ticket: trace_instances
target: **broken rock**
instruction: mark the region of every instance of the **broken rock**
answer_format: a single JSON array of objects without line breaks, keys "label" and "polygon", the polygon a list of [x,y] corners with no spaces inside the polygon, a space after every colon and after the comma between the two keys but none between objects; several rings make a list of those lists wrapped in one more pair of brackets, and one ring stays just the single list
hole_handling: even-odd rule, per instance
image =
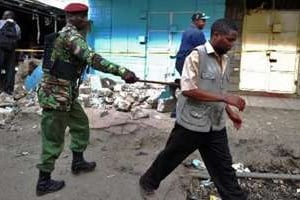
[{"label": "broken rock", "polygon": [[105,97],[104,100],[104,102],[110,105],[114,103],[114,99],[111,97]]},{"label": "broken rock", "polygon": [[101,83],[103,88],[113,88],[116,84],[117,83],[113,80],[109,78],[103,78],[102,80],[101,78]]},{"label": "broken rock", "polygon": [[135,102],[135,98],[131,95],[127,95],[125,98],[126,101],[131,103],[132,104]]},{"label": "broken rock", "polygon": [[109,114],[108,110],[101,110],[99,114],[101,119],[103,117],[104,117],[108,115],[109,115]]},{"label": "broken rock", "polygon": [[127,112],[130,111],[132,103],[127,101],[121,97],[117,97],[117,98],[114,103],[114,104],[116,108],[116,110],[121,111]]},{"label": "broken rock", "polygon": [[119,84],[115,85],[113,89],[115,92],[119,92],[124,91],[124,85],[122,84]]},{"label": "broken rock", "polygon": [[131,118],[135,120],[145,118],[149,118],[150,114],[149,116],[149,112],[147,112],[139,108],[136,108],[132,110],[131,113]]},{"label": "broken rock", "polygon": [[143,102],[142,105],[140,105],[141,108],[148,109],[152,109],[152,105],[146,102]]},{"label": "broken rock", "polygon": [[9,95],[3,92],[0,94],[0,107],[12,107],[16,105],[16,102],[14,100],[12,95]]},{"label": "broken rock", "polygon": [[111,97],[113,95],[113,91],[111,89],[107,88],[101,88],[101,89],[97,91],[97,95],[100,97]]},{"label": "broken rock", "polygon": [[14,117],[15,113],[14,114],[14,109],[10,107],[5,107],[7,108],[0,108],[0,121],[4,120],[3,121],[5,122],[6,120],[10,120]]},{"label": "broken rock", "polygon": [[100,79],[100,77],[96,75],[90,75],[89,79],[90,79],[91,90],[93,91],[97,91],[102,89],[102,85]]},{"label": "broken rock", "polygon": [[84,107],[91,107],[92,106],[90,101],[91,97],[89,94],[80,94],[79,99],[78,97],[79,101],[81,101],[82,102]]},{"label": "broken rock", "polygon": [[79,93],[82,94],[90,94],[92,92],[91,87],[83,85],[81,85],[79,89]]},{"label": "broken rock", "polygon": [[235,163],[237,164],[232,164],[232,168],[233,168],[237,171],[235,172],[240,172],[241,173],[245,172],[249,173],[250,172],[249,168],[246,167],[245,169],[244,164],[240,163]]}]

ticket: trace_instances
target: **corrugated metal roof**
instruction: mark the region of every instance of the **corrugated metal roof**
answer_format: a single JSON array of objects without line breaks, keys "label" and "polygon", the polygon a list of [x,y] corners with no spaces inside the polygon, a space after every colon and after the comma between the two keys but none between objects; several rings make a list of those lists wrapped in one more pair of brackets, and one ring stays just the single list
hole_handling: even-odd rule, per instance
[{"label": "corrugated metal roof", "polygon": [[15,10],[20,12],[36,14],[47,16],[57,16],[64,15],[64,14],[63,10],[49,5],[43,3],[35,0],[0,0],[0,2],[1,6],[10,9]]},{"label": "corrugated metal roof", "polygon": [[271,8],[280,9],[300,9],[300,1],[296,0],[246,0],[246,4],[248,9],[259,9],[257,8],[264,9],[273,9]]},{"label": "corrugated metal roof", "polygon": [[62,9],[68,4],[72,2],[76,2],[79,3],[77,2],[83,3],[87,5],[88,5],[88,0],[79,0],[81,1],[75,0],[36,0],[38,1],[48,5]]},{"label": "corrugated metal roof", "polygon": [[226,0],[226,5],[230,7],[237,7],[251,9],[270,9],[287,10],[295,10],[300,9],[300,1],[298,0]]}]

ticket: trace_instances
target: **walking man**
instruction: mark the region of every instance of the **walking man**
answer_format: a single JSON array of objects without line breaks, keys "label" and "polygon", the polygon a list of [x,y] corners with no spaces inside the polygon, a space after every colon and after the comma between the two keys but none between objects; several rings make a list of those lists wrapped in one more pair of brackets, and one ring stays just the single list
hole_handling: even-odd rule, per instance
[{"label": "walking man", "polygon": [[233,46],[238,34],[236,25],[227,19],[219,19],[212,24],[211,31],[211,39],[203,45],[196,47],[187,57],[184,66],[181,81],[181,86],[182,94],[178,97],[176,122],[165,147],[159,154],[145,174],[140,177],[140,186],[143,196],[153,195],[155,190],[159,187],[161,181],[167,176],[188,156],[196,150],[199,151],[213,182],[217,188],[220,195],[223,200],[246,200],[247,196],[242,190],[238,184],[234,169],[231,167],[232,163],[232,158],[229,150],[225,120],[225,112],[233,123],[235,128],[239,129],[242,124],[242,120],[238,113],[232,110],[231,105],[243,111],[245,107],[245,101],[241,97],[227,93],[226,90],[229,80],[230,70],[228,58],[226,54]]},{"label": "walking man", "polygon": [[2,19],[0,21],[0,92],[4,91],[5,95],[9,96],[13,94],[14,89],[15,73],[15,57],[16,59],[15,53],[15,49],[17,45],[17,41],[21,39],[21,32],[20,28],[16,22],[15,21],[15,16],[14,12],[8,10],[3,13]]},{"label": "walking man", "polygon": [[204,33],[203,34],[202,30],[207,22],[205,21],[211,17],[205,15],[205,13],[197,12],[192,15],[191,20],[192,18],[192,23],[188,29],[184,31],[182,35],[180,47],[176,57],[175,67],[181,76],[182,73],[183,65],[186,57],[193,49],[194,48],[199,45],[203,45],[206,41]]},{"label": "walking man", "polygon": [[[73,158],[71,168],[72,174],[78,174],[82,172],[89,172],[94,170],[96,166],[96,162],[89,162],[85,160],[83,154],[89,142],[89,124],[87,116],[77,99],[79,91],[78,90],[81,81],[80,79],[85,68],[88,65],[99,71],[110,73],[121,77],[127,83],[132,83],[136,82],[137,78],[134,73],[123,67],[110,62],[94,52],[88,46],[83,33],[88,24],[87,13],[88,15],[88,7],[80,3],[71,3],[65,7],[66,17],[66,24],[59,33],[47,37],[47,44],[44,56],[43,67],[44,75],[38,90],[38,96],[39,104],[43,109],[41,123],[42,148],[41,161],[37,166],[39,170],[39,176],[36,188],[36,194],[39,196],[62,189],[65,185],[65,181],[58,181],[51,179],[51,173],[54,169],[55,162],[63,150],[65,133],[66,127],[69,127],[71,138],[70,150],[72,150]],[[51,39],[52,38],[54,47],[51,47]]]}]

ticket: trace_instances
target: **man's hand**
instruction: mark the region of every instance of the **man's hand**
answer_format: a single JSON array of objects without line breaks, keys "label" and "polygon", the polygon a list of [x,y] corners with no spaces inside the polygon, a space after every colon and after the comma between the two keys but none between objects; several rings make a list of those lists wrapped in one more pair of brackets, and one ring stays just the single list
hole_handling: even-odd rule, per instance
[{"label": "man's hand", "polygon": [[129,71],[125,72],[125,73],[122,77],[123,80],[127,83],[135,83],[138,79],[135,74],[135,73],[131,71]]},{"label": "man's hand", "polygon": [[238,111],[243,111],[245,107],[246,104],[244,99],[238,96],[234,95],[229,95],[224,97],[224,102],[230,105],[234,106],[240,110]]},{"label": "man's hand", "polygon": [[242,120],[238,113],[234,112],[229,112],[231,113],[228,113],[229,118],[232,120],[234,127],[238,130],[241,128],[242,124]]}]

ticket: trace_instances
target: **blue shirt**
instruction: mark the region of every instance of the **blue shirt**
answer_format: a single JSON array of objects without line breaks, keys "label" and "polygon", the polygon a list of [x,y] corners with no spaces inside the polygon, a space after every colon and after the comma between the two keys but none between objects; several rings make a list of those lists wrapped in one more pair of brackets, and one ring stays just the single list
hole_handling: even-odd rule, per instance
[{"label": "blue shirt", "polygon": [[179,50],[176,56],[176,69],[179,71],[180,75],[183,67],[183,64],[186,57],[191,51],[191,50],[200,45],[206,44],[205,43],[206,41],[204,33],[197,27],[193,24],[191,24],[189,28],[183,32],[183,33]]},{"label": "blue shirt", "polygon": [[190,51],[197,46],[205,44],[206,40],[204,35],[202,31],[193,24],[183,33],[181,43],[177,56],[179,58],[185,58],[189,52]]}]

